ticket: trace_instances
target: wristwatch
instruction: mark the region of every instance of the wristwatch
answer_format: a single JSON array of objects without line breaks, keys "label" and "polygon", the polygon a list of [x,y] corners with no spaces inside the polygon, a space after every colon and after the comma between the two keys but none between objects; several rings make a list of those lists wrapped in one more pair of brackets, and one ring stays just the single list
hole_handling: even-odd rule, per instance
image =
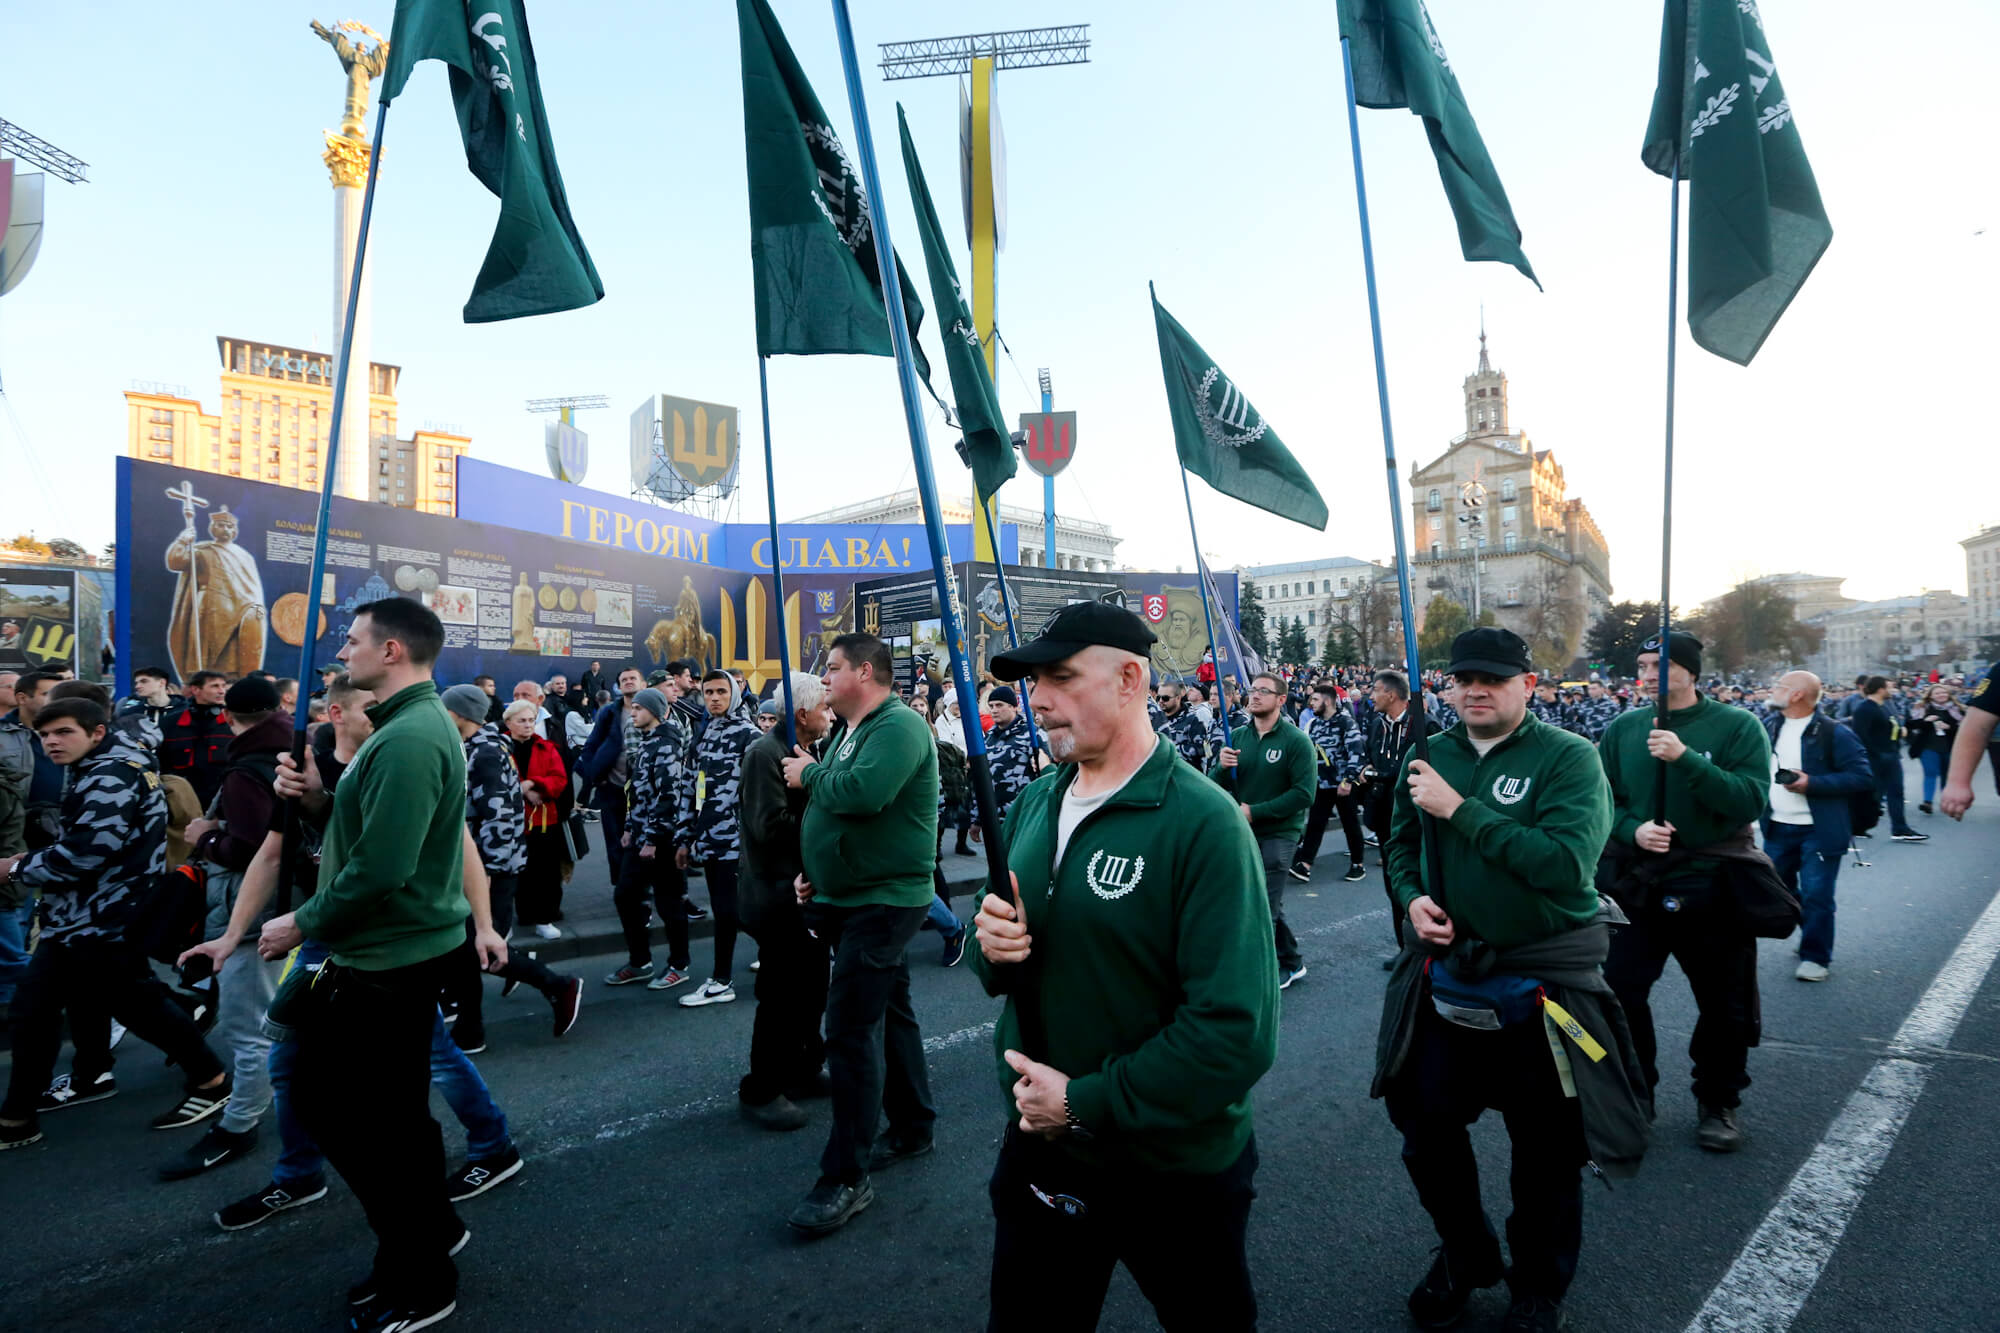
[{"label": "wristwatch", "polygon": [[1081,1141],[1089,1141],[1093,1136],[1091,1132],[1080,1120],[1070,1103],[1067,1093],[1065,1091],[1064,1102],[1065,1119],[1067,1134]]}]

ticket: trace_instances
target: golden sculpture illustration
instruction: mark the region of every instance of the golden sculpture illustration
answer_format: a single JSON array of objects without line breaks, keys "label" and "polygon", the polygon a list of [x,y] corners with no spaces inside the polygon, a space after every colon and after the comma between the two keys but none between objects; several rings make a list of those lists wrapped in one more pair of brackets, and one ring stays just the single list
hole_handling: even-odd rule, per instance
[{"label": "golden sculpture illustration", "polygon": [[684,575],[682,589],[677,599],[674,617],[657,620],[645,640],[648,650],[656,665],[683,658],[694,662],[699,670],[706,670],[717,661],[717,645],[715,637],[704,630],[699,598],[693,587],[691,576]]},{"label": "golden sculpture illustration", "polygon": [[188,482],[177,491],[169,490],[169,496],[181,501],[185,528],[165,552],[166,567],[178,574],[170,617],[168,651],[175,671],[183,681],[197,670],[216,670],[235,676],[262,668],[267,617],[260,570],[250,553],[236,544],[239,522],[225,504],[208,518],[209,541],[197,541],[194,523],[196,507],[207,503],[195,496]]},{"label": "golden sculpture illustration", "polygon": [[536,593],[528,584],[528,573],[522,570],[519,582],[511,594],[511,634],[510,651],[535,653],[540,651],[534,634]]}]

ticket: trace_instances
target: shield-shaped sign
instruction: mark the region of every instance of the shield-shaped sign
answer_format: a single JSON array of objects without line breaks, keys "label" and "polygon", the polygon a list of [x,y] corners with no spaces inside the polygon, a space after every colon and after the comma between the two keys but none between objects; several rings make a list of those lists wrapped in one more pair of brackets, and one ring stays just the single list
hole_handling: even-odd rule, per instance
[{"label": "shield-shaped sign", "polygon": [[545,449],[551,473],[559,480],[574,483],[582,483],[587,466],[587,435],[568,422],[552,421],[545,425]]},{"label": "shield-shaped sign", "polygon": [[663,396],[659,399],[662,415],[662,434],[669,464],[677,475],[697,489],[714,486],[732,490],[738,455],[737,410],[733,407]]},{"label": "shield-shaped sign", "polygon": [[1026,436],[1021,452],[1033,471],[1044,476],[1055,476],[1067,466],[1073,456],[1076,439],[1076,413],[1072,411],[1023,413],[1019,418],[1021,429]]},{"label": "shield-shaped sign", "polygon": [[1142,601],[1142,614],[1147,623],[1158,624],[1165,620],[1168,612],[1168,602],[1165,594],[1146,594]]}]

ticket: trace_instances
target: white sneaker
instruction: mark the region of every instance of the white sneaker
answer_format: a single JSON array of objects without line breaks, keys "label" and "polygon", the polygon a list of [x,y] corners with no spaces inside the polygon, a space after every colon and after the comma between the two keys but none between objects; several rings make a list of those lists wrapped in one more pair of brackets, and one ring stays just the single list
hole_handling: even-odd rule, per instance
[{"label": "white sneaker", "polygon": [[1828,979],[1830,969],[1825,965],[1801,960],[1795,971],[1795,979],[1804,982],[1822,982]]},{"label": "white sneaker", "polygon": [[560,938],[562,933],[558,927],[551,923],[537,924],[533,929],[536,936],[543,940],[554,940]]},{"label": "white sneaker", "polygon": [[684,1007],[699,1007],[712,1004],[733,1002],[737,998],[733,988],[733,983],[721,982],[710,979],[695,991],[681,997],[679,1003]]}]

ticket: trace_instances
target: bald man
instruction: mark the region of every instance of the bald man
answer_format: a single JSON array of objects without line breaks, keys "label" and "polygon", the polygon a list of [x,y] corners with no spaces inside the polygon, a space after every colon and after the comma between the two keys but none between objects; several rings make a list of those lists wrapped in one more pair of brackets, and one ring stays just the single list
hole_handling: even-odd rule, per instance
[{"label": "bald man", "polygon": [[1835,887],[1840,865],[1851,841],[1850,797],[1874,798],[1874,779],[1866,751],[1851,729],[1818,712],[1822,682],[1810,672],[1796,671],[1782,676],[1770,690],[1773,713],[1764,721],[1773,749],[1773,780],[1762,826],[1765,849],[1787,884],[1799,895],[1802,908],[1800,961],[1794,974],[1799,981],[1822,982],[1828,978],[1835,933]]}]

